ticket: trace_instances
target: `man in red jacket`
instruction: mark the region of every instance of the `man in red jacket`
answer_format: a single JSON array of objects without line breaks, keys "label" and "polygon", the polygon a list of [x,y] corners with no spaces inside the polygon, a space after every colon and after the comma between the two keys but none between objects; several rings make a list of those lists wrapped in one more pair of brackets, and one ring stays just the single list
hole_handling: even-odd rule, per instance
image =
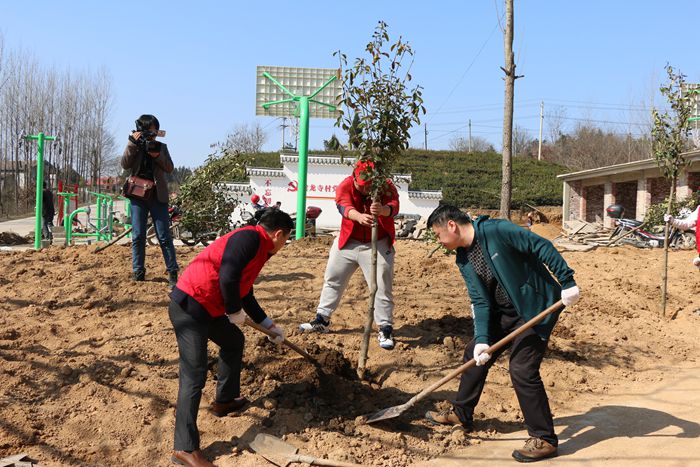
[{"label": "man in red jacket", "polygon": [[386,180],[379,201],[373,201],[370,197],[371,182],[368,175],[375,168],[372,162],[358,161],[352,175],[343,180],[337,188],[335,201],[342,218],[340,233],[332,245],[324,277],[324,283],[315,319],[308,323],[300,324],[300,330],[306,332],[329,332],[330,318],[337,307],[350,278],[357,268],[361,268],[366,280],[369,281],[371,265],[371,232],[375,215],[378,219],[377,291],[374,306],[374,319],[379,328],[378,338],[380,347],[387,350],[394,349],[393,326],[393,311],[394,305],[392,291],[395,252],[393,246],[395,238],[394,217],[399,211],[398,192],[391,180]]},{"label": "man in red jacket", "polygon": [[244,336],[239,327],[244,324],[246,314],[255,322],[273,331],[277,336],[272,341],[279,344],[284,340],[285,333],[266,314],[253,295],[253,283],[267,260],[284,246],[294,225],[288,213],[275,209],[266,209],[257,225],[240,228],[218,239],[202,251],[185,270],[171,294],[169,314],[177,338],[179,354],[179,386],[176,416],[173,462],[190,466],[214,466],[202,455],[196,421],[200,401],[207,374],[207,341],[212,340],[220,347],[216,396],[210,410],[215,416],[222,417],[243,407],[248,400],[240,396],[240,375],[244,342]]}]

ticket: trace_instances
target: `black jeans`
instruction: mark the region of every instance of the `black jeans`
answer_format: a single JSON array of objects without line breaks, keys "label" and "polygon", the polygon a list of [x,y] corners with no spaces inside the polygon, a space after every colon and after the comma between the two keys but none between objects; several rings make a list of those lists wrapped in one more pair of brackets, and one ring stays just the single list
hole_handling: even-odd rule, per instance
[{"label": "black jeans", "polygon": [[[464,424],[472,424],[474,410],[479,401],[489,369],[500,355],[509,347],[511,348],[509,367],[509,371],[529,435],[535,437],[541,438],[555,446],[558,446],[558,439],[554,431],[553,421],[546,392],[539,371],[540,365],[548,343],[543,340],[530,328],[514,340],[511,344],[494,353],[486,365],[471,368],[462,374],[456,400],[452,402],[455,412]],[[513,312],[500,313],[500,317],[494,316],[490,333],[497,341],[524,323],[520,317]],[[465,348],[464,362],[472,359],[475,343],[473,339]]]},{"label": "black jeans", "polygon": [[244,342],[244,336],[238,327],[230,323],[226,317],[217,318],[204,321],[195,319],[177,304],[171,301],[169,308],[169,316],[175,331],[179,352],[179,386],[176,413],[174,450],[194,451],[200,448],[200,441],[196,421],[200,402],[207,375],[207,342],[209,338],[219,346],[218,379],[216,394],[216,402],[228,402],[240,396],[240,376]]}]

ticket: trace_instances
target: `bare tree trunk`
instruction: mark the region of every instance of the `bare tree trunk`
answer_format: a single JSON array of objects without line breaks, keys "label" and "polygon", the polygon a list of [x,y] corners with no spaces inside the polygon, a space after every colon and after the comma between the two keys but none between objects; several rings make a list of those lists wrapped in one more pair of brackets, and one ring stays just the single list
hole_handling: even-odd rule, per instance
[{"label": "bare tree trunk", "polygon": [[[667,288],[668,276],[668,261],[669,239],[669,223],[665,222],[664,237],[664,251],[662,275],[662,284],[661,313],[664,318],[666,315]],[[675,173],[671,180],[671,185],[666,214],[670,215],[672,211],[672,206],[675,194],[676,181],[677,177]]]},{"label": "bare tree trunk", "polygon": [[368,308],[368,313],[364,329],[359,356],[357,372],[359,378],[364,380],[366,371],[366,362],[368,351],[370,336],[374,319],[374,307],[377,290],[377,251],[378,229],[378,217],[374,215],[374,223],[372,228],[371,241],[372,249],[370,279],[369,283],[370,289]]},{"label": "bare tree trunk", "polygon": [[506,8],[506,25],[504,33],[505,68],[502,68],[505,74],[505,92],[503,134],[502,161],[502,181],[500,211],[501,218],[510,219],[511,196],[512,190],[512,142],[513,120],[514,85],[516,77],[513,49],[513,0],[505,0]]}]

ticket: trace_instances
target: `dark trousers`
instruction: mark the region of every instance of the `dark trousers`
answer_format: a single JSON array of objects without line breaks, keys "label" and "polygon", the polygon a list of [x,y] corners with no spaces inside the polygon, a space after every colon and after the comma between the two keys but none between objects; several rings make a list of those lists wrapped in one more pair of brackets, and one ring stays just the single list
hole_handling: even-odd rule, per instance
[{"label": "dark trousers", "polygon": [[203,321],[197,320],[181,308],[178,304],[171,302],[169,306],[169,316],[174,328],[177,340],[179,353],[179,385],[176,414],[174,450],[194,451],[200,448],[200,440],[196,422],[202,391],[205,385],[207,373],[207,341],[210,339],[220,347],[218,366],[218,380],[216,394],[216,402],[228,402],[240,396],[240,376],[244,342],[244,334],[225,317]]},{"label": "dark trousers", "polygon": [[132,238],[132,268],[133,272],[145,271],[145,256],[147,225],[147,217],[150,212],[155,230],[162,252],[167,271],[172,272],[178,271],[179,267],[176,260],[176,253],[170,229],[170,220],[168,212],[168,204],[157,201],[155,194],[148,200],[142,200],[135,198],[131,198]]},{"label": "dark trousers", "polygon": [[[489,369],[500,355],[510,346],[510,354],[509,371],[529,435],[541,438],[557,447],[558,441],[555,432],[547,395],[539,371],[540,365],[548,343],[543,340],[530,328],[514,340],[511,344],[494,353],[486,365],[471,368],[462,374],[456,400],[453,401],[454,411],[463,423],[472,424],[474,410],[479,401]],[[494,316],[490,333],[497,341],[523,324],[523,320],[513,312]],[[466,347],[464,357],[465,362],[473,358],[474,339]]]}]

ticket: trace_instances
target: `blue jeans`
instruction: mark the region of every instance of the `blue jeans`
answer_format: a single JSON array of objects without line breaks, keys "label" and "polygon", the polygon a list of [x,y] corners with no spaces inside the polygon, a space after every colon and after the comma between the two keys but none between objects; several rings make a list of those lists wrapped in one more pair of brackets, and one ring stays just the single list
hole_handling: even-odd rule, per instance
[{"label": "blue jeans", "polygon": [[159,201],[154,197],[147,201],[131,198],[132,236],[132,268],[134,273],[138,272],[145,271],[145,253],[147,221],[149,211],[155,227],[155,231],[162,251],[167,271],[172,272],[178,271],[179,267],[177,263],[175,250],[170,230],[170,223],[168,211],[168,205]]}]

